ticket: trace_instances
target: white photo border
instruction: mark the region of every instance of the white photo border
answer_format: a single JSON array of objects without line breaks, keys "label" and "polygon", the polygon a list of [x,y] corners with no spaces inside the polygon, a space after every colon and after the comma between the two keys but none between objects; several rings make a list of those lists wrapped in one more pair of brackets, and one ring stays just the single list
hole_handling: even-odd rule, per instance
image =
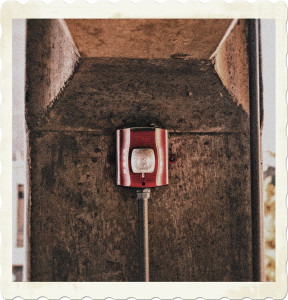
[{"label": "white photo border", "polygon": [[[286,30],[287,8],[284,2],[273,3],[261,1],[255,3],[239,2],[228,3],[215,1],[206,3],[194,1],[189,1],[182,3],[175,1],[168,1],[161,3],[153,1],[142,1],[137,4],[129,1],[120,1],[116,3],[105,1],[99,1],[93,4],[82,1],[76,1],[71,4],[55,1],[48,4],[41,2],[30,2],[23,4],[8,1],[3,4],[1,12],[2,37],[1,42],[2,55],[1,86],[2,99],[1,116],[2,141],[1,148],[1,161],[2,165],[1,186],[2,205],[1,210],[1,226],[2,240],[1,263],[2,268],[1,291],[3,298],[10,299],[19,296],[25,299],[36,299],[43,296],[49,299],[59,299],[65,296],[71,299],[79,299],[88,296],[94,299],[104,299],[108,297],[116,299],[126,299],[132,297],[136,299],[151,299],[156,297],[162,299],[171,299],[175,298],[190,299],[201,297],[207,299],[218,299],[225,297],[232,299],[240,299],[248,297],[252,299],[275,298],[284,298],[287,292],[287,273],[286,269],[287,255],[287,242],[286,238],[287,218],[286,194],[287,190],[286,156],[287,152],[286,127],[287,117],[286,97],[287,81],[286,55],[287,51],[287,35]],[[11,249],[12,207],[12,192],[11,188],[12,174],[12,19],[17,19],[39,18],[166,18],[258,18],[275,19],[276,31],[276,194],[276,282],[128,282],[16,282],[12,282],[12,253]]]}]

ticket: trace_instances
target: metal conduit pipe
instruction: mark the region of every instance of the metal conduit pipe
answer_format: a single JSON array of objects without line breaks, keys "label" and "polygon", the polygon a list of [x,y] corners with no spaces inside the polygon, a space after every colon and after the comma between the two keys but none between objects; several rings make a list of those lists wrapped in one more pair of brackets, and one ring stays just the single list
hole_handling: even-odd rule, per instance
[{"label": "metal conduit pipe", "polygon": [[260,118],[260,112],[262,100],[261,97],[261,79],[260,44],[260,20],[256,19],[250,19],[248,22],[248,45],[249,67],[249,87],[250,109],[250,144],[251,166],[251,199],[252,221],[252,248],[253,270],[253,281],[264,281],[264,250],[263,217],[262,183],[261,141]]},{"label": "metal conduit pipe", "polygon": [[148,228],[148,200],[150,196],[150,188],[141,189],[137,190],[138,210],[138,221],[139,243],[139,277],[140,281],[149,282],[149,251]]}]

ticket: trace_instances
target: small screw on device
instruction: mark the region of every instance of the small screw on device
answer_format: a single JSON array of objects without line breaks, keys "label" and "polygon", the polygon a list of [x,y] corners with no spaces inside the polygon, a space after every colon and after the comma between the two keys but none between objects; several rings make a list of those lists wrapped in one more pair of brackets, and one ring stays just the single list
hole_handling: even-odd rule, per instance
[{"label": "small screw on device", "polygon": [[169,164],[173,164],[177,162],[177,158],[176,155],[172,154],[173,155],[169,155]]}]

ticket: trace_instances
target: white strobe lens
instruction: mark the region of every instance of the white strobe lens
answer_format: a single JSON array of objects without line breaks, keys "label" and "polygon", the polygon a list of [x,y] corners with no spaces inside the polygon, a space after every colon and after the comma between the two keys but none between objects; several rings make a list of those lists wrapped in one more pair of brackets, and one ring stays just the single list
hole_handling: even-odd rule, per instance
[{"label": "white strobe lens", "polygon": [[154,171],[155,167],[155,157],[154,150],[149,148],[141,148],[137,149],[133,149],[131,157],[131,161],[132,171],[135,173],[151,173]]}]

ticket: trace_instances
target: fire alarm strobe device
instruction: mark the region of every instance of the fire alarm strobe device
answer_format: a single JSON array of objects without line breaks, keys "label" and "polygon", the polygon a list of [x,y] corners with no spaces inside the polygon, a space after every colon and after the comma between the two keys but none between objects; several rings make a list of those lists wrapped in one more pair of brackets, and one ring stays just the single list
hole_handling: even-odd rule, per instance
[{"label": "fire alarm strobe device", "polygon": [[159,128],[134,127],[117,130],[117,185],[140,188],[144,188],[162,186],[168,184],[168,134],[167,130]]},{"label": "fire alarm strobe device", "polygon": [[138,204],[138,220],[139,242],[139,277],[140,281],[149,281],[149,249],[148,226],[148,200],[150,196],[150,187],[164,186],[168,184],[168,130],[157,128],[146,128],[136,127],[134,128],[128,128],[117,130],[117,184],[123,186],[136,188]]}]

